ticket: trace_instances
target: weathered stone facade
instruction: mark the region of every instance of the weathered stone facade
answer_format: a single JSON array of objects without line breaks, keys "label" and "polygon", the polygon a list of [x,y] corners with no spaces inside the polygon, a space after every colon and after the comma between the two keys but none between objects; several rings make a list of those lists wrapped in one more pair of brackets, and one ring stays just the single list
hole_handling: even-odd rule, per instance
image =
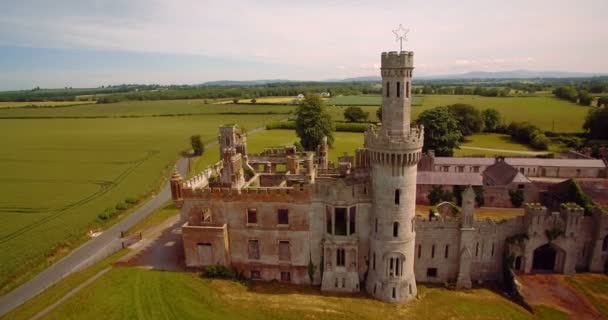
[{"label": "weathered stone facade", "polygon": [[246,136],[234,125],[222,126],[219,137],[220,161],[186,182],[176,175],[171,178],[172,198],[181,211],[185,262],[188,267],[197,268],[218,264],[234,268],[253,279],[276,280],[301,284],[309,284],[309,265],[316,266],[312,282],[327,291],[356,292],[363,289],[376,298],[387,302],[402,303],[417,295],[416,282],[455,282],[458,288],[468,288],[478,281],[501,279],[504,258],[512,254],[514,267],[522,272],[530,272],[535,269],[571,273],[578,269],[605,270],[608,245],[608,216],[599,210],[592,216],[584,216],[579,207],[564,204],[561,213],[550,213],[542,206],[528,205],[525,216],[500,222],[474,220],[475,194],[470,186],[464,191],[462,211],[430,218],[415,217],[417,166],[422,156],[423,128],[410,127],[410,98],[413,57],[412,52],[382,53],[383,99],[383,126],[370,128],[365,134],[364,148],[357,150],[354,156],[342,156],[336,165],[328,161],[328,145],[323,142],[316,152],[297,152],[293,147],[269,148],[259,154],[247,154]]}]

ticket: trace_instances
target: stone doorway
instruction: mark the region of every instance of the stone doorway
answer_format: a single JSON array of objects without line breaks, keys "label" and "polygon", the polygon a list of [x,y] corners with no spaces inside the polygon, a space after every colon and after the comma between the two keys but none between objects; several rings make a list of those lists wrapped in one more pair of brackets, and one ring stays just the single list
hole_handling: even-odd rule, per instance
[{"label": "stone doorway", "polygon": [[563,265],[563,260],[565,257],[564,251],[554,245],[550,243],[541,246],[534,250],[532,269],[535,272],[561,272],[562,270],[561,265]]}]

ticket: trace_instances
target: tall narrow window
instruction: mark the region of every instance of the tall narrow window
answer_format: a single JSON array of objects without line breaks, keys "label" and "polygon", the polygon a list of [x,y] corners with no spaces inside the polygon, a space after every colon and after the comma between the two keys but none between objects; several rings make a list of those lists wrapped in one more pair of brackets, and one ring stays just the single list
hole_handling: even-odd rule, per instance
[{"label": "tall narrow window", "polygon": [[399,224],[398,222],[394,222],[393,225],[393,235],[394,237],[398,237],[399,235]]},{"label": "tall narrow window", "polygon": [[386,85],[386,97],[390,97],[390,82],[387,82]]},{"label": "tall narrow window", "polygon": [[491,253],[492,258],[494,255],[495,248],[495,244],[493,243],[492,242]]},{"label": "tall narrow window", "polygon": [[477,257],[479,254],[479,242],[477,242],[476,245],[476,252],[475,256]]},{"label": "tall narrow window", "polygon": [[259,240],[249,240],[248,243],[248,258],[254,260],[259,260],[260,258],[259,244]]},{"label": "tall narrow window", "polygon": [[405,94],[408,99],[410,95],[410,84],[408,80],[406,83],[406,85]]},{"label": "tall narrow window", "polygon": [[446,245],[445,247],[445,251],[444,255],[446,259],[448,258],[449,254],[449,245]]},{"label": "tall narrow window", "polygon": [[326,207],[326,230],[327,234],[331,234],[333,233],[332,228],[332,214],[329,207]]},{"label": "tall narrow window", "polygon": [[257,209],[253,208],[248,208],[247,211],[247,223],[250,224],[257,224]]},{"label": "tall narrow window", "polygon": [[288,241],[279,241],[279,260],[282,261],[287,261],[291,260],[290,249],[290,242]]},{"label": "tall narrow window", "polygon": [[396,189],[395,192],[394,196],[394,200],[395,204],[399,205],[400,203],[400,189]]},{"label": "tall narrow window", "polygon": [[434,258],[435,252],[435,246],[433,243],[431,253],[431,258]]},{"label": "tall narrow window", "polygon": [[335,215],[334,220],[334,235],[345,236],[347,235],[347,224],[348,220],[347,213],[347,208],[344,207],[334,208]]},{"label": "tall narrow window", "polygon": [[392,289],[392,296],[395,300],[396,296],[396,289],[394,286]]},{"label": "tall narrow window", "polygon": [[288,209],[278,209],[277,213],[278,217],[278,224],[283,225],[288,225],[289,223],[289,214]]},{"label": "tall narrow window", "polygon": [[396,85],[396,96],[399,97],[400,97],[401,92],[400,83],[401,82],[397,82]]},{"label": "tall narrow window", "polygon": [[336,252],[336,265],[339,266],[345,266],[345,250],[343,249],[337,249]]},{"label": "tall narrow window", "polygon": [[418,247],[418,256],[417,254],[418,258],[421,258],[421,250],[422,252],[421,248],[421,244],[419,244]]},{"label": "tall narrow window", "polygon": [[354,206],[349,208],[349,234],[351,235],[355,233],[356,231],[356,206]]},{"label": "tall narrow window", "polygon": [[[378,231],[378,220],[376,217],[375,222],[375,233],[379,232]],[[603,250],[606,251],[606,249]]]},{"label": "tall narrow window", "polygon": [[372,258],[372,269],[375,270],[376,268],[376,255],[374,251]]}]

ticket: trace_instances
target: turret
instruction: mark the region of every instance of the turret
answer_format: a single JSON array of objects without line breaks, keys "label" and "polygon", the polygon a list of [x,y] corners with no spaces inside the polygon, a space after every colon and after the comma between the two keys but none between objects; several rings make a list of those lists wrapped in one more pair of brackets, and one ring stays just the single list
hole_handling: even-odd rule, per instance
[{"label": "turret", "polygon": [[397,303],[408,301],[416,296],[417,291],[414,273],[414,259],[415,231],[414,227],[415,209],[417,164],[420,159],[424,133],[422,128],[410,128],[411,98],[411,81],[413,66],[413,52],[387,52],[381,54],[381,71],[383,87],[382,124],[380,131],[371,126],[365,133],[365,146],[368,150],[368,161],[371,169],[372,199],[372,218],[373,230],[370,236],[370,251],[371,261],[366,284],[366,290],[379,300]]},{"label": "turret", "polygon": [[183,205],[184,200],[183,199],[181,189],[182,182],[183,180],[176,167],[175,166],[170,182],[171,196],[176,208],[181,208]]},{"label": "turret", "polygon": [[471,277],[472,249],[474,236],[474,217],[475,197],[475,193],[472,187],[468,186],[462,193],[462,208],[461,212],[462,216],[461,223],[459,249],[459,270],[456,285],[457,288],[471,288],[472,284]]}]

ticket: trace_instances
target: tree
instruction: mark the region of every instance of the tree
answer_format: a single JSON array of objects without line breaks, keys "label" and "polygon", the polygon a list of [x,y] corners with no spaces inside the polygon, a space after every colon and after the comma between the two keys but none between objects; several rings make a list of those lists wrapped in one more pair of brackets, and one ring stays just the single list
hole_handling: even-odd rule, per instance
[{"label": "tree", "polygon": [[509,194],[512,205],[517,208],[521,207],[521,206],[523,203],[524,199],[524,195],[523,190],[519,189],[515,189],[517,190],[509,190]]},{"label": "tree", "polygon": [[484,124],[485,131],[490,132],[496,132],[499,127],[501,123],[501,114],[495,109],[486,109],[481,112],[481,114]]},{"label": "tree", "polygon": [[458,122],[460,129],[460,131],[463,136],[467,136],[472,134],[481,132],[483,128],[484,122],[480,111],[471,105],[465,104],[454,104],[448,106],[448,109],[453,116]]},{"label": "tree", "polygon": [[382,120],[382,107],[379,107],[376,111],[376,115],[379,121],[381,122]]},{"label": "tree", "polygon": [[431,150],[435,150],[435,154],[439,156],[453,156],[453,148],[457,148],[462,137],[459,127],[458,122],[449,111],[447,107],[437,107],[433,109],[426,110],[420,114],[416,122],[418,124],[424,126],[424,142],[423,151]]},{"label": "tree", "polygon": [[202,144],[201,136],[199,135],[194,135],[190,137],[190,139],[191,145],[195,156],[200,156],[204,153],[205,149],[203,142]]},{"label": "tree", "polygon": [[602,96],[604,97],[599,97],[597,101],[597,106],[600,107],[605,106],[603,107],[608,107],[608,96]]},{"label": "tree", "polygon": [[608,107],[602,108],[592,108],[587,115],[583,127],[588,133],[588,138],[593,139],[608,139]]},{"label": "tree", "polygon": [[557,88],[553,91],[554,95],[561,99],[568,100],[572,102],[577,102],[578,96],[578,94],[577,89],[571,86],[562,86],[564,87],[559,87]]},{"label": "tree", "polygon": [[593,97],[586,91],[580,91],[579,94],[578,99],[579,97],[579,104],[585,106],[589,106],[593,100]]},{"label": "tree", "polygon": [[334,140],[333,133],[335,130],[335,125],[332,120],[330,114],[326,111],[321,98],[316,95],[306,95],[304,99],[300,102],[295,112],[296,118],[295,122],[296,128],[296,134],[300,137],[300,141],[305,150],[313,151],[321,144],[323,137],[327,137],[329,145],[332,145]]},{"label": "tree", "polygon": [[427,196],[431,205],[435,205],[442,202],[446,201],[451,202],[454,200],[454,195],[451,191],[447,190],[443,190],[441,186],[435,185],[433,185],[431,190]]},{"label": "tree", "polygon": [[254,98],[253,97],[250,101],[251,103],[256,104],[257,102],[258,101]]},{"label": "tree", "polygon": [[344,113],[344,117],[347,121],[352,122],[362,122],[367,120],[369,116],[369,113],[362,110],[364,109],[357,107],[350,106],[345,109]]}]

